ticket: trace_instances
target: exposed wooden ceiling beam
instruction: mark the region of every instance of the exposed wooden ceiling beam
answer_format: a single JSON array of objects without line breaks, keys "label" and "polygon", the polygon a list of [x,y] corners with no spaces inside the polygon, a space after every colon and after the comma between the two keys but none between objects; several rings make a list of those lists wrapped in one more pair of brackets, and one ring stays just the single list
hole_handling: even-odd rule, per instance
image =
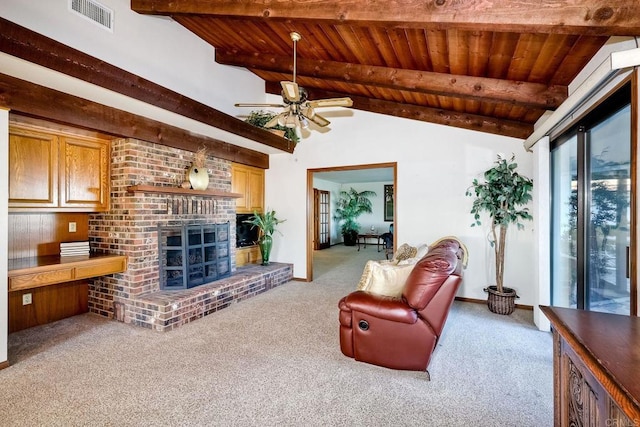
[{"label": "exposed wooden ceiling beam", "polygon": [[223,130],[283,151],[292,153],[296,145],[279,136],[246,123],[234,117],[119,68],[4,19],[0,17],[0,51],[105,88]]},{"label": "exposed wooden ceiling beam", "polygon": [[397,0],[392,3],[367,0],[288,1],[254,0],[131,0],[131,9],[139,13],[168,15],[177,14],[197,14],[256,19],[296,20],[300,22],[323,21],[330,23],[342,23],[412,27],[447,28],[452,27],[471,30],[545,33],[640,36],[640,3],[636,0],[592,0],[586,1],[564,0],[547,1],[533,0],[494,0],[490,1],[476,0],[457,1],[453,0]]},{"label": "exposed wooden ceiling beam", "polygon": [[[483,132],[525,139],[533,132],[533,125],[506,120],[501,120],[491,117],[457,112],[427,107],[418,106],[349,95],[353,101],[353,108],[372,112],[456,127]],[[345,96],[345,94],[308,89],[310,99],[319,99]],[[280,94],[281,86],[276,82],[266,82],[266,92],[273,94]]]},{"label": "exposed wooden ceiling beam", "polygon": [[[297,76],[306,76],[319,79],[328,79],[423,93],[472,99],[484,101],[491,100],[510,103],[533,108],[548,109],[555,109],[567,98],[568,90],[566,86],[548,86],[543,84],[458,75],[375,66],[370,66],[332,61],[297,59]],[[284,73],[293,73],[292,58],[266,54],[244,55],[237,55],[232,52],[216,50],[216,63]]]},{"label": "exposed wooden ceiling beam", "polygon": [[205,144],[210,155],[227,160],[263,168],[269,168],[269,155],[220,141],[134,114],[106,106],[7,75],[0,74],[0,106],[22,114],[110,134],[119,137],[133,138],[195,152]]}]

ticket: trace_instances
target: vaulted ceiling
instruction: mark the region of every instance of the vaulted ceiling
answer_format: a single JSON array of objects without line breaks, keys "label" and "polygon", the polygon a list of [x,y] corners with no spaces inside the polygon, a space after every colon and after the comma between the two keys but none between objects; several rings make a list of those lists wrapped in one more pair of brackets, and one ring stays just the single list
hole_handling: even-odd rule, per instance
[{"label": "vaulted ceiling", "polygon": [[309,92],[309,99],[348,96],[354,100],[352,108],[526,139],[533,131],[533,125],[545,111],[557,108],[567,96],[567,86],[611,35],[640,36],[640,3],[636,0],[519,0],[406,0],[386,1],[364,0],[293,1],[251,0],[131,0],[131,9],[144,14],[168,15],[214,47],[216,62],[246,68],[265,80],[266,93],[280,94],[280,80],[291,80],[293,70],[291,32],[299,32],[303,36],[297,47],[297,82]]}]

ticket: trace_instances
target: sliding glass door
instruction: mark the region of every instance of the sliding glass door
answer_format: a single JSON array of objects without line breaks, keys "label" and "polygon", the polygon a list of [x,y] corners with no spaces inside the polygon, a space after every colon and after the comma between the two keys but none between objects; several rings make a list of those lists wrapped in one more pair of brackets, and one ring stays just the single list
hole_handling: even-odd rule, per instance
[{"label": "sliding glass door", "polygon": [[551,155],[552,237],[552,305],[630,315],[629,246],[630,242],[631,146],[631,123],[630,90],[627,86],[591,113],[578,125],[553,142]]}]

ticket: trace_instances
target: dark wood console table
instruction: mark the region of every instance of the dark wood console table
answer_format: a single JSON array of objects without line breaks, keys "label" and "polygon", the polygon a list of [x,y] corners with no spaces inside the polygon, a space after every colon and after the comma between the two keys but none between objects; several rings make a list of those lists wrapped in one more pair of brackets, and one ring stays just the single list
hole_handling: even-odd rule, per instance
[{"label": "dark wood console table", "polygon": [[554,426],[576,425],[581,426],[640,426],[640,318],[573,309],[541,306],[541,310],[549,319],[552,325],[554,348]]},{"label": "dark wood console table", "polygon": [[361,240],[365,249],[367,244],[366,239],[368,238],[373,239],[377,239],[377,241],[378,253],[380,250],[381,241],[380,238],[380,234],[374,233],[365,233],[361,234],[358,234],[357,241],[358,251],[360,250],[360,246]]}]

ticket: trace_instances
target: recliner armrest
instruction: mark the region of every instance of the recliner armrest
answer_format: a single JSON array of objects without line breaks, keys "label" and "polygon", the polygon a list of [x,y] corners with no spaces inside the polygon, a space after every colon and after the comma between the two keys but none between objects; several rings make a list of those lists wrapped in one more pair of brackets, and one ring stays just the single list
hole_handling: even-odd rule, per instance
[{"label": "recliner armrest", "polygon": [[415,323],[418,318],[417,312],[409,306],[401,299],[387,296],[374,294],[363,291],[355,291],[346,296],[340,303],[352,310],[367,314],[381,319],[409,324]]}]

